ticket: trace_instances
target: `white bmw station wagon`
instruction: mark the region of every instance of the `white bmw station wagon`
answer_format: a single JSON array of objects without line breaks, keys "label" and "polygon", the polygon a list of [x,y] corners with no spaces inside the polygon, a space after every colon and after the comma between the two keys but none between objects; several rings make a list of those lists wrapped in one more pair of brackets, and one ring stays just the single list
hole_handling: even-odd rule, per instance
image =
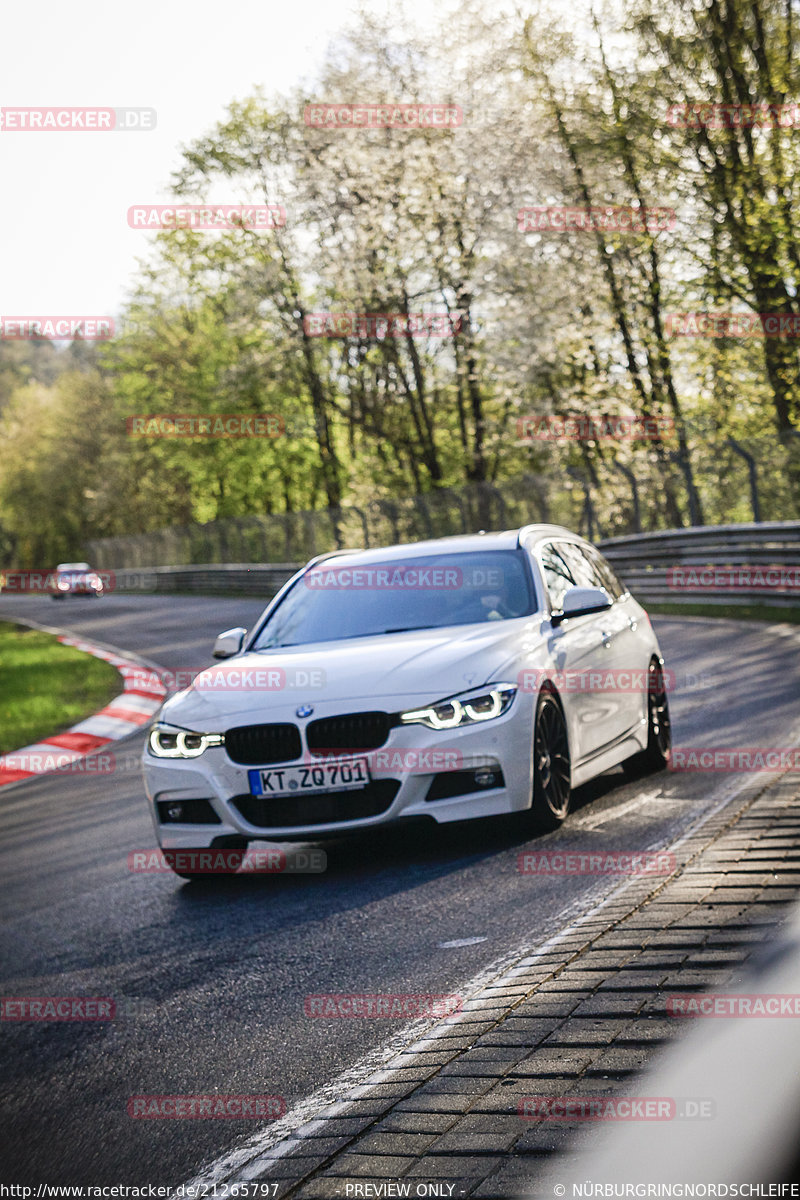
[{"label": "white bmw station wagon", "polygon": [[632,775],[663,769],[670,758],[670,726],[663,659],[647,614],[622,585],[598,549],[562,527],[532,524],[518,530],[447,538],[365,551],[340,551],[316,558],[294,576],[272,600],[252,630],[232,629],[218,636],[213,657],[226,660],[198,674],[189,687],[166,700],[148,737],[143,759],[147,792],[161,849],[245,848],[254,841],[305,841],[406,818],[428,818],[440,823],[527,811],[532,829],[554,829],[567,817],[571,789],[620,763]]}]

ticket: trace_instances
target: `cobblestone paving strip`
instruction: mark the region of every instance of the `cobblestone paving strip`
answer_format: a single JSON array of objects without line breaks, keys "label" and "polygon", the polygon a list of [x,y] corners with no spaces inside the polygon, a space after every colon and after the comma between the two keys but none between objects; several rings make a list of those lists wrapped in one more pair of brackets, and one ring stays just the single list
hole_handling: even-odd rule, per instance
[{"label": "cobblestone paving strip", "polygon": [[[580,1121],[521,1120],[517,1106],[523,1096],[612,1095],[627,1088],[654,1054],[687,1027],[667,1015],[666,996],[724,989],[782,920],[786,905],[800,895],[800,780],[787,774],[765,786],[755,783],[677,843],[677,871],[659,879],[634,878],[565,934],[526,956],[464,1005],[465,1011],[446,1019],[332,1112],[254,1159],[230,1178],[276,1183],[275,1196],[303,1200],[343,1200],[396,1195],[472,1196],[486,1200],[530,1194],[557,1154],[565,1152],[579,1127],[584,1146],[603,1130]],[[421,1180],[431,1185],[425,1193],[416,1189]]]}]

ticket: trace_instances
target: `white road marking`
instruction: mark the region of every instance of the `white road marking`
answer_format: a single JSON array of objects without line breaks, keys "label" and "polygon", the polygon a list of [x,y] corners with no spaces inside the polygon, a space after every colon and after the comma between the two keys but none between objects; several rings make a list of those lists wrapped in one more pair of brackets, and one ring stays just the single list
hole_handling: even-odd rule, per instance
[{"label": "white road marking", "polygon": [[800,630],[797,626],[785,623],[766,626],[764,631],[775,636],[789,639],[800,643]]},{"label": "white road marking", "polygon": [[437,944],[437,948],[458,948],[477,944],[489,940],[484,935],[475,937],[460,939],[449,941],[441,942]]}]

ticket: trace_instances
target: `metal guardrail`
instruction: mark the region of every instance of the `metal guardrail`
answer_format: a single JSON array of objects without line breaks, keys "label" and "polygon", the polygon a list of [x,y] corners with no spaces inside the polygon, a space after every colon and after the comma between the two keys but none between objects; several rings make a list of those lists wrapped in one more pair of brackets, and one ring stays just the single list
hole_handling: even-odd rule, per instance
[{"label": "metal guardrail", "polygon": [[193,593],[209,595],[235,594],[262,597],[265,601],[271,598],[303,564],[273,563],[269,564],[207,564],[120,570],[115,572],[114,590],[123,593]]},{"label": "metal guardrail", "polygon": [[632,593],[643,600],[688,604],[708,601],[742,604],[767,601],[779,605],[800,605],[800,520],[691,528],[608,539],[597,544]]},{"label": "metal guardrail", "polygon": [[[694,603],[707,601],[740,604],[768,601],[779,605],[800,604],[800,521],[690,528],[614,538],[597,543],[633,594],[644,601]],[[119,570],[116,574],[116,590],[122,592],[225,594],[233,593],[271,598],[303,564],[296,563],[244,564],[204,564]],[[771,568],[776,568],[782,574],[757,576]],[[790,574],[794,582],[793,588],[780,580]],[[749,587],[743,568],[752,568]],[[675,570],[682,568],[683,581]]]}]

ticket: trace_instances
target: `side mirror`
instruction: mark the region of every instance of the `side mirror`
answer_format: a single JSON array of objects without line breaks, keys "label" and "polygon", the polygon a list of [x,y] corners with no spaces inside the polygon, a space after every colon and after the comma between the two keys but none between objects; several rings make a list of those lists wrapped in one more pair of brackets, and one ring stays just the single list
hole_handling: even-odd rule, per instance
[{"label": "side mirror", "polygon": [[221,633],[216,639],[213,651],[213,657],[219,659],[229,658],[241,652],[247,631],[244,627],[236,627]]},{"label": "side mirror", "polygon": [[563,598],[561,612],[552,614],[551,623],[557,625],[567,618],[580,616],[603,611],[611,607],[612,601],[604,588],[586,587],[575,586],[568,589]]}]

